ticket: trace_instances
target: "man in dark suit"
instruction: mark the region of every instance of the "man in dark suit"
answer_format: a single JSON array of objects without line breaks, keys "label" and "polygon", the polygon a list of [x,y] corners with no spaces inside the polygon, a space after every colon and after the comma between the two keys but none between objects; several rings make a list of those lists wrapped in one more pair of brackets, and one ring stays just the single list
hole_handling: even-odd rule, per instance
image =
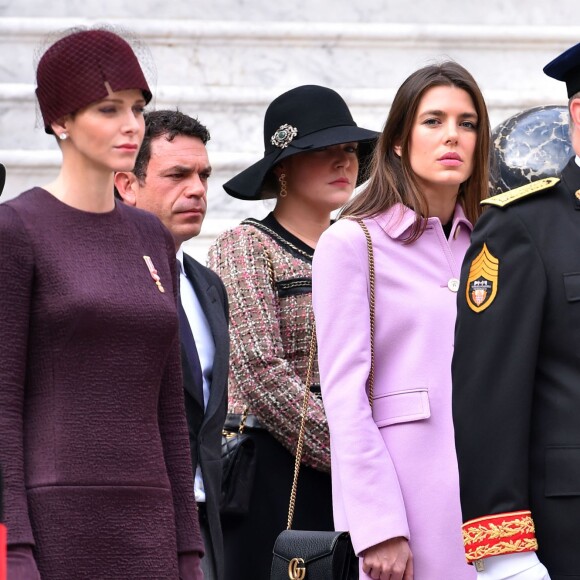
[{"label": "man in dark suit", "polygon": [[188,420],[196,498],[199,508],[200,523],[206,549],[202,567],[206,580],[223,580],[223,541],[219,515],[221,480],[221,433],[227,410],[227,384],[229,349],[227,296],[224,286],[216,274],[183,252],[181,244],[199,234],[205,214],[207,189],[211,169],[205,145],[209,138],[209,131],[198,121],[178,111],[161,110],[145,114],[146,127],[145,136],[133,173],[121,172],[116,174],[115,183],[118,193],[126,203],[151,212],[158,216],[174,237],[180,275],[180,330],[186,411]]},{"label": "man in dark suit", "polygon": [[462,271],[453,362],[453,414],[459,468],[464,540],[467,558],[486,580],[580,579],[580,373],[580,43],[558,57],[544,68],[545,73],[566,83],[568,89],[571,139],[575,154],[558,178],[544,179],[483,201],[488,207],[476,225]]}]

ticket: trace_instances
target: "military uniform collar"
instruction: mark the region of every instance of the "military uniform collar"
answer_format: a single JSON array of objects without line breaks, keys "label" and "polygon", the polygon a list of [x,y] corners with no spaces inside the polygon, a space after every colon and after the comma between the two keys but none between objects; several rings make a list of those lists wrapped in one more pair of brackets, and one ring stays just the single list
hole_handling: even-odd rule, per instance
[{"label": "military uniform collar", "polygon": [[561,178],[566,188],[571,194],[573,197],[575,210],[580,210],[580,156],[576,155],[575,157],[570,159],[570,160],[562,172]]}]

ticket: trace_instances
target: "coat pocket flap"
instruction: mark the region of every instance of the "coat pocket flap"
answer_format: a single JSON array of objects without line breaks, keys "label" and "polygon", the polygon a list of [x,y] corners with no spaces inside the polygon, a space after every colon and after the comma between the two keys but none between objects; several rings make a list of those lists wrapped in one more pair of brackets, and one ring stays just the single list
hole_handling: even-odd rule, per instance
[{"label": "coat pocket flap", "polygon": [[571,496],[580,496],[580,446],[576,445],[571,445],[567,446],[554,446],[546,448],[546,464],[545,497]]},{"label": "coat pocket flap", "polygon": [[566,297],[569,302],[573,302],[580,301],[580,273],[564,273],[563,276],[564,285]]},{"label": "coat pocket flap", "polygon": [[415,421],[429,418],[431,414],[428,394],[428,390],[426,389],[416,389],[401,391],[380,395],[374,398],[373,403],[373,417],[378,427],[382,427],[394,424]]}]

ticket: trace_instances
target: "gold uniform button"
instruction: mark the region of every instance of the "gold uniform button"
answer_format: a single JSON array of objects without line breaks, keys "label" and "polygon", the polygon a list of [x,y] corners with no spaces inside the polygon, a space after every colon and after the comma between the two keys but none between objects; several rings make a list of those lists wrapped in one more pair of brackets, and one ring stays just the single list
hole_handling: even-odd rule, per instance
[{"label": "gold uniform button", "polygon": [[455,278],[451,278],[448,282],[447,286],[450,291],[454,292],[458,292],[459,287],[460,283],[459,279]]}]

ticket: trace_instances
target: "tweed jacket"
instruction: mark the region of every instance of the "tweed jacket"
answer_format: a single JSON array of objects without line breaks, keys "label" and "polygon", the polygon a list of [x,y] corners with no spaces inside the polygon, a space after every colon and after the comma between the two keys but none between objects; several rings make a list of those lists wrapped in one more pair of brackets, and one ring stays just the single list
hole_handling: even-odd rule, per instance
[{"label": "tweed jacket", "polygon": [[[230,307],[230,343],[229,412],[241,413],[247,405],[250,413],[255,414],[262,425],[294,455],[297,444],[313,320],[311,298],[311,266],[313,250],[281,228],[271,214],[264,222],[268,227],[270,234],[260,227],[261,222],[244,223],[220,235],[209,251],[208,265],[220,276],[227,290]],[[330,467],[330,451],[328,429],[321,397],[312,393],[307,416],[303,462],[317,470],[328,471]],[[318,372],[316,368],[312,382],[319,384]]]},{"label": "tweed jacket", "polygon": [[451,414],[451,363],[456,306],[456,294],[461,263],[469,242],[471,227],[460,206],[456,206],[450,237],[446,237],[438,218],[428,218],[425,231],[415,243],[405,243],[415,218],[414,212],[400,204],[372,219],[365,220],[372,237],[376,265],[375,370],[373,409],[369,404],[366,388],[370,365],[369,277],[366,239],[360,226],[352,220],[341,219],[324,233],[318,243],[313,264],[313,300],[317,327],[322,393],[330,428],[332,465],[334,521],[337,529],[349,530],[357,553],[392,537],[408,537],[414,558],[414,577],[421,580],[462,579],[474,578],[474,569],[466,564],[462,546],[458,475]]}]

